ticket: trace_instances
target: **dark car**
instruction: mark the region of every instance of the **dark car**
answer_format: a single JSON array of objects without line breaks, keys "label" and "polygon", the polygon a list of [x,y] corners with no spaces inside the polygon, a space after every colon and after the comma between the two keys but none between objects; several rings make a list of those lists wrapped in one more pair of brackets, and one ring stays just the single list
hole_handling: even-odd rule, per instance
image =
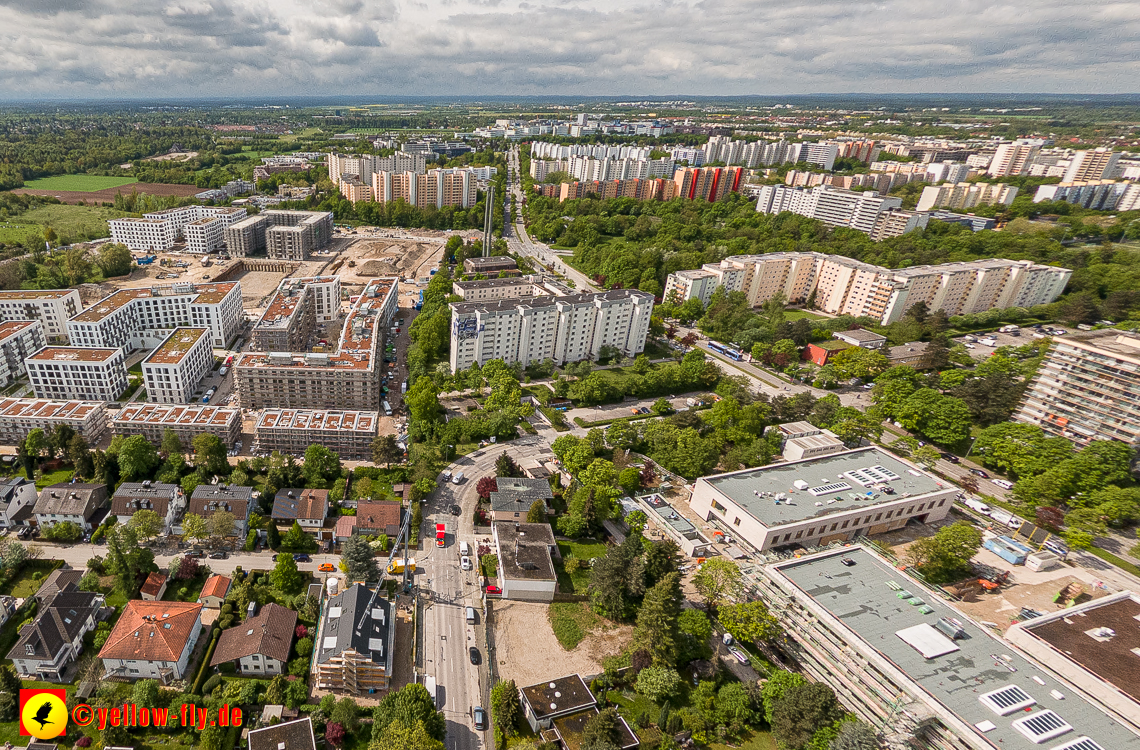
[{"label": "dark car", "polygon": [[226,559],[228,555],[225,551],[217,551],[210,553],[208,557],[211,559]]},{"label": "dark car", "polygon": [[200,550],[191,550],[185,553],[185,557],[201,558],[205,557],[205,553]]},{"label": "dark car", "polygon": [[293,554],[293,558],[295,562],[311,562],[312,558],[308,554],[298,553]]},{"label": "dark car", "polygon": [[486,730],[487,726],[486,713],[482,707],[474,707],[472,712],[475,728],[478,730]]},{"label": "dark car", "polygon": [[454,516],[460,516],[462,512],[461,506],[454,504],[449,507],[449,512]]},{"label": "dark car", "polygon": [[469,655],[471,664],[475,665],[479,665],[481,662],[481,655],[477,647],[473,646],[469,648]]},{"label": "dark car", "polygon": [[946,452],[940,452],[940,457],[944,460],[953,464],[957,464],[960,463],[960,459],[953,454]]},{"label": "dark car", "polygon": [[988,473],[981,469],[977,468],[971,468],[970,473],[974,475],[985,479],[989,479]]}]

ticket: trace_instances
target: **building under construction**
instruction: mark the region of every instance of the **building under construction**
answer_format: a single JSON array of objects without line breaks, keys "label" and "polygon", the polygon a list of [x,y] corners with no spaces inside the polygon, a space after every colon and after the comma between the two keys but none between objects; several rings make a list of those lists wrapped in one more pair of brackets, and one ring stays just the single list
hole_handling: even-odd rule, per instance
[{"label": "building under construction", "polygon": [[1031,750],[1140,750],[1140,737],[1077,687],[950,605],[937,593],[865,547],[855,545],[764,565],[759,582],[760,593],[787,633],[785,648],[810,678],[830,685],[842,703],[878,732],[889,750],[908,748],[947,750]]}]

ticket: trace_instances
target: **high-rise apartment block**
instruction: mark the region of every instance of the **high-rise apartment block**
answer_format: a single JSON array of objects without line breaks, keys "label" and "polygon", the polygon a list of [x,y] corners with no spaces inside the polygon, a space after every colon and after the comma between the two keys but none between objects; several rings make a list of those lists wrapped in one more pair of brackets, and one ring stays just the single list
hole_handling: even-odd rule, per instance
[{"label": "high-rise apartment block", "polygon": [[1113,173],[1121,154],[1110,149],[1102,147],[1076,152],[1062,178],[1062,182],[1070,182],[1108,179],[1112,177]]},{"label": "high-rise apartment block", "polygon": [[362,184],[371,185],[372,175],[378,172],[406,172],[423,173],[426,168],[426,156],[421,153],[412,154],[401,152],[397,152],[390,156],[384,157],[376,155],[345,155],[334,153],[328,154],[327,159],[329,178],[333,183],[339,185],[346,176],[353,176]]},{"label": "high-rise apartment block", "polygon": [[1109,211],[1130,211],[1140,208],[1140,184],[1131,181],[1089,180],[1088,181],[1068,182],[1039,186],[1034,196],[1034,202],[1051,201],[1059,201],[1075,204],[1087,209]]},{"label": "high-rise apartment block", "polygon": [[42,325],[48,341],[57,342],[67,339],[67,322],[82,310],[82,303],[78,291],[74,289],[62,289],[58,290],[0,290],[0,321],[38,320]]},{"label": "high-rise apartment block", "polygon": [[465,208],[474,207],[477,197],[479,176],[473,168],[433,169],[424,173],[383,171],[374,173],[371,177],[371,200],[380,203],[388,203],[397,200],[402,200],[409,204],[420,208],[457,206]]},{"label": "high-rise apartment block", "polygon": [[24,360],[30,383],[37,398],[85,401],[114,401],[127,387],[127,376],[125,366],[125,356],[122,348],[90,348],[72,346],[45,348]]},{"label": "high-rise apartment block", "polygon": [[173,329],[180,327],[209,328],[212,337],[211,346],[224,347],[235,338],[244,316],[239,282],[216,282],[201,284],[186,283],[138,289],[126,289],[115,292],[68,321],[68,334],[72,345],[90,347],[123,347],[128,350],[152,349],[162,343]]},{"label": "high-rise apartment block", "polygon": [[567,161],[565,169],[575,180],[586,182],[594,181],[663,178],[671,178],[675,170],[675,161],[668,157],[654,160],[642,159],[597,159],[589,157],[573,156]]},{"label": "high-rise apartment block", "polygon": [[1140,444],[1140,336],[1113,330],[1090,331],[1055,339],[1012,420],[1041,426],[1048,434],[1065,437],[1083,446],[1094,440],[1112,439],[1131,444]]},{"label": "high-rise apartment block", "polygon": [[835,161],[839,154],[839,146],[834,143],[821,143],[801,142],[791,146],[788,155],[785,160],[792,163],[804,162],[818,166],[828,171],[833,169]]},{"label": "high-rise apartment block", "polygon": [[356,175],[346,175],[341,177],[340,186],[340,192],[347,199],[353,203],[371,201],[372,195],[371,188],[371,184],[365,184]]},{"label": "high-rise apartment block", "polygon": [[803,303],[813,296],[815,307],[829,314],[873,317],[885,325],[898,319],[913,305],[923,301],[931,310],[942,309],[949,315],[961,315],[1011,307],[1025,307],[1052,302],[1063,292],[1072,271],[1020,261],[993,259],[892,270],[841,256],[810,252],[783,252],[758,255],[729,257],[718,264],[706,264],[699,270],[674,272],[667,280],[663,298],[677,304],[694,297],[706,302],[716,288],[743,292],[753,307],[780,294],[790,303]]},{"label": "high-rise apartment block", "polygon": [[1011,205],[1018,192],[1018,187],[997,183],[978,183],[961,182],[953,184],[925,187],[915,208],[919,211],[925,211],[934,208],[942,208],[958,210],[965,210],[982,205]]},{"label": "high-rise apartment block", "polygon": [[[108,220],[108,226],[113,240],[133,250],[153,252],[168,250],[184,237],[187,252],[207,253],[218,247],[217,234],[247,216],[246,208],[236,207],[192,205],[161,210],[144,214],[142,218],[125,218]],[[195,225],[187,232],[186,227],[191,224]]]},{"label": "high-rise apartment block", "polygon": [[332,240],[333,226],[333,216],[331,212],[320,212],[284,210],[269,210],[235,223],[225,229],[226,248],[236,257],[246,257],[265,250],[269,258],[297,261],[306,261],[310,253],[326,246]]},{"label": "high-rise apartment block", "polygon": [[600,199],[621,198],[626,197],[638,200],[670,200],[678,195],[676,183],[670,179],[637,179],[584,182],[565,182],[557,186],[557,192],[553,197],[557,197],[562,201],[594,195]]},{"label": "high-rise apartment block", "polygon": [[43,327],[38,321],[32,320],[23,321],[9,321],[0,323],[0,387],[5,387],[13,381],[26,373],[24,360],[47,345]]},{"label": "high-rise apartment block", "polygon": [[493,359],[527,364],[551,359],[558,364],[596,358],[603,346],[612,346],[631,357],[643,351],[653,306],[653,295],[635,290],[611,290],[606,292],[558,296],[538,296],[519,299],[499,299],[495,301],[451,303],[452,324],[450,365],[453,372],[458,372],[477,362],[482,365]]},{"label": "high-rise apartment block", "polygon": [[703,168],[684,167],[675,171],[673,178],[677,196],[688,199],[702,199],[712,202],[724,199],[731,193],[738,192],[744,170],[740,167],[725,167]]},{"label": "high-rise apartment block", "polygon": [[[255,352],[242,354],[234,365],[235,389],[242,408],[339,409],[373,411],[379,406],[383,331],[395,315],[399,295],[397,278],[382,278],[369,281],[346,317],[341,334],[335,345],[325,352],[289,351]],[[284,314],[270,306],[265,315]]]},{"label": "high-rise apartment block", "polygon": [[[765,185],[756,190],[758,197],[757,212],[776,214],[787,211],[819,220],[834,226],[843,226],[859,230],[878,240],[884,239],[926,227],[928,217],[924,214],[901,210],[901,198],[880,195],[875,191],[857,192],[827,185],[820,185],[810,189],[791,188],[785,185]],[[898,214],[891,218],[890,213]]]},{"label": "high-rise apartment block", "polygon": [[336,319],[340,312],[341,289],[339,276],[288,278],[282,281],[262,316],[254,326],[251,337],[251,348],[256,351],[271,352],[284,352],[307,351],[316,343],[314,339],[318,324],[329,322]]},{"label": "high-rise apartment block", "polygon": [[987,173],[992,177],[1015,176],[1027,173],[1030,165],[1040,150],[1040,146],[1035,144],[1015,142],[998,146],[988,166]]},{"label": "high-rise apartment block", "polygon": [[143,360],[141,367],[148,400],[153,403],[192,403],[197,386],[214,365],[210,329],[184,327],[175,330]]}]

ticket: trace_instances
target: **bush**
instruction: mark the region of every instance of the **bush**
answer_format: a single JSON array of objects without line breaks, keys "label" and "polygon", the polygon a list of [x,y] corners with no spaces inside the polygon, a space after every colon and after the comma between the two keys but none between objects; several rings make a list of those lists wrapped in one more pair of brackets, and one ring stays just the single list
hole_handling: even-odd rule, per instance
[{"label": "bush", "polygon": [[202,693],[207,696],[223,682],[223,677],[219,674],[214,674],[203,684]]}]

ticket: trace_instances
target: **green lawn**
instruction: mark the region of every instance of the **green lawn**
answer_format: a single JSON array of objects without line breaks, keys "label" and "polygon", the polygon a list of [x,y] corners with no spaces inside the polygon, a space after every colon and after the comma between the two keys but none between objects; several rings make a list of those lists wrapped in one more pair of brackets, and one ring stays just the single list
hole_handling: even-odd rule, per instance
[{"label": "green lawn", "polygon": [[[164,594],[163,601],[175,601],[196,602],[208,576],[200,575],[192,579],[186,580],[172,580],[168,582],[167,589]],[[179,593],[184,587],[187,591],[186,595],[182,597]]]},{"label": "green lawn", "polygon": [[70,481],[74,474],[74,468],[64,468],[56,471],[43,474],[35,483],[38,490],[51,485]]},{"label": "green lawn", "polygon": [[[42,236],[44,226],[49,225],[54,228],[62,241],[68,242],[95,239],[109,236],[107,220],[130,215],[128,213],[104,207],[63,204],[49,204],[27,211],[19,215],[13,222],[22,225],[36,225],[36,235]],[[0,237],[5,230],[0,225]]]},{"label": "green lawn", "polygon": [[551,603],[549,611],[549,618],[554,634],[564,649],[571,650],[577,646],[584,638],[588,632],[600,622],[600,618],[590,610],[589,605],[584,602],[571,602],[569,603]]},{"label": "green lawn", "polygon": [[[26,598],[35,594],[51,571],[46,569],[36,569],[25,567],[16,578],[9,581],[0,589],[0,593],[18,598]],[[33,574],[40,573],[38,578],[33,579]]]},{"label": "green lawn", "polygon": [[27,189],[91,192],[137,183],[137,179],[130,177],[122,177],[83,175],[61,175],[28,181],[24,185]]},{"label": "green lawn", "polygon": [[709,750],[776,750],[777,745],[771,733],[764,731],[754,731],[742,741],[740,745],[728,745],[716,743],[709,743]]},{"label": "green lawn", "polygon": [[31,224],[15,221],[5,221],[0,223],[0,242],[8,244],[22,244],[27,237],[42,238],[44,226],[35,224]]},{"label": "green lawn", "polygon": [[590,571],[588,567],[584,567],[572,574],[567,573],[564,567],[564,560],[568,557],[572,556],[587,563],[591,558],[604,556],[607,547],[602,543],[591,540],[584,540],[576,542],[558,541],[558,546],[561,558],[555,561],[555,567],[558,577],[559,587],[562,593],[577,594],[584,594],[590,580]]},{"label": "green lawn", "polygon": [[824,320],[828,319],[824,316],[801,310],[788,310],[784,312],[784,319],[790,322],[801,319],[816,320]]}]

